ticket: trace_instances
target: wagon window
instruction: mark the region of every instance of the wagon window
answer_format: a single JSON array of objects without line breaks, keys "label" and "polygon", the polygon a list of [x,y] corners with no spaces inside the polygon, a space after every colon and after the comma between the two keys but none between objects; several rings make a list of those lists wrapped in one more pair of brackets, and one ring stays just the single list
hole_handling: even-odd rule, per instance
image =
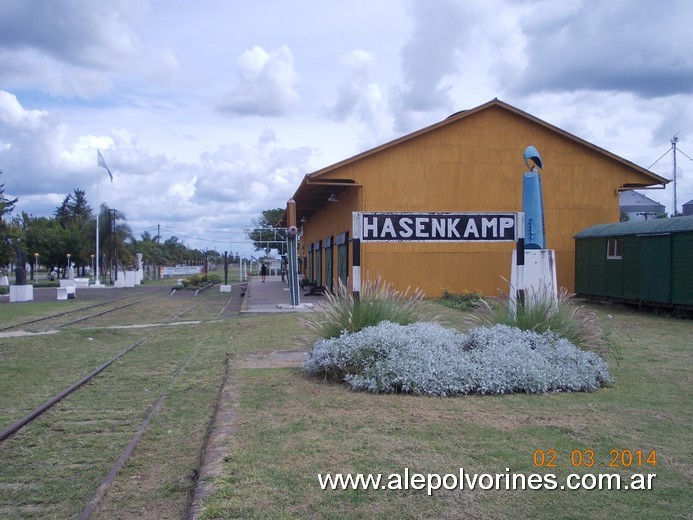
[{"label": "wagon window", "polygon": [[622,259],[622,244],[620,239],[609,239],[607,243],[607,259]]}]

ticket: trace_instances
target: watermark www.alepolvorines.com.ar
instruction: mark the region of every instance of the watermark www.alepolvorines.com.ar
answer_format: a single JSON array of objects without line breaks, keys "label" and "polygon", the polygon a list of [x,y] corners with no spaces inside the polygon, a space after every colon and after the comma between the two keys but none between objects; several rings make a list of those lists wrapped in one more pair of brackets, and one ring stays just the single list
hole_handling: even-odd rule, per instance
[{"label": "watermark www.alepolvorines.com.ar", "polygon": [[563,478],[553,473],[515,473],[506,468],[504,473],[468,473],[461,467],[457,473],[419,473],[404,467],[403,473],[377,474],[352,473],[318,474],[319,487],[323,490],[425,490],[428,495],[438,490],[557,490],[651,490],[656,473],[636,473],[626,476],[615,473],[586,473],[582,474],[572,473]]}]

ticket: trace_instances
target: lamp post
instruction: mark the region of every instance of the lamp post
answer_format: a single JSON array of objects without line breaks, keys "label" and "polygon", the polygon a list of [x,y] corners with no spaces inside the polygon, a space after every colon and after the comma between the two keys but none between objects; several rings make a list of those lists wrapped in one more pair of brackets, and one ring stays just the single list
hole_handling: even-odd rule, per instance
[{"label": "lamp post", "polygon": [[71,259],[71,254],[69,253],[66,254],[67,261],[67,265],[65,277],[66,279],[69,275],[69,270],[71,266],[70,257]]},{"label": "lamp post", "polygon": [[38,265],[38,260],[39,254],[40,253],[36,252],[34,254],[34,260],[35,258],[34,265],[34,270],[32,273],[32,281],[34,278],[34,274],[37,273]]},{"label": "lamp post", "polygon": [[[95,272],[94,262],[95,256],[94,254],[91,254],[91,263],[90,265],[92,273],[94,276],[98,276]],[[98,277],[97,280],[98,282]]]}]

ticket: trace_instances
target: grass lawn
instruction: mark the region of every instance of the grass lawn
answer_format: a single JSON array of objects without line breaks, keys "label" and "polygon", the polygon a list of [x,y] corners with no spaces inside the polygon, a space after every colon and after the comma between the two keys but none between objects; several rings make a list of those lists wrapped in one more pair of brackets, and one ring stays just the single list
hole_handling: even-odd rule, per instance
[{"label": "grass lawn", "polygon": [[[0,337],[0,424],[3,428],[140,339],[147,338],[142,344],[40,417],[0,444],[0,518],[76,518],[160,397],[165,396],[164,404],[92,518],[185,518],[195,483],[190,471],[199,466],[216,400],[225,374],[230,347],[228,325],[218,321],[218,313],[228,301],[228,295],[209,291],[193,299],[188,293],[175,299],[165,290],[158,299],[147,300],[145,307],[128,307],[119,311],[117,320],[110,314],[68,327],[49,335]],[[188,319],[201,319],[206,321],[171,326],[112,328],[107,326],[179,321]],[[51,315],[63,308],[62,302],[38,303],[31,313]],[[8,304],[0,307],[0,317],[14,315],[14,307]]]},{"label": "grass lawn", "polygon": [[[251,368],[235,361],[231,377],[237,394],[236,433],[226,455],[225,476],[216,480],[217,492],[208,503],[203,518],[557,518],[688,518],[691,510],[691,388],[690,381],[692,322],[594,305],[594,309],[620,349],[620,362],[610,361],[617,385],[594,393],[439,398],[353,393],[341,385],[308,378],[295,368]],[[356,473],[404,474],[405,468],[418,473],[488,473],[555,474],[558,488],[569,474],[617,473],[627,480],[634,473],[655,474],[652,490],[436,490],[428,497],[425,490],[320,490],[317,474]],[[296,344],[285,337],[302,333],[301,326],[286,323],[285,334],[239,335],[233,345],[241,361],[243,352],[290,349]],[[656,449],[656,466],[645,463],[623,467],[624,450],[644,452],[643,460]],[[240,327],[272,329],[273,316],[240,319]],[[535,449],[555,458],[555,467],[535,467]],[[462,322],[462,315],[441,311],[447,323]],[[593,451],[594,467],[572,466],[582,456],[583,464]],[[616,457],[621,467],[609,467]]]},{"label": "grass lawn", "polygon": [[[204,519],[471,518],[690,518],[693,455],[691,451],[691,321],[643,314],[615,307],[590,306],[620,349],[620,361],[609,360],[617,385],[594,393],[437,398],[353,393],[343,385],[306,377],[298,368],[267,362],[276,351],[307,350],[313,338],[296,314],[253,314],[219,318],[229,295],[210,290],[193,299],[189,294],[172,297],[165,291],[163,296],[83,324],[74,324],[50,336],[0,337],[0,428],[7,425],[139,339],[148,337],[144,343],[34,423],[0,444],[0,518],[76,518],[160,395],[167,400],[92,518],[185,518],[195,484],[193,468],[199,468],[215,404],[230,359],[231,404],[234,411],[233,433],[222,447],[221,471],[201,514]],[[656,474],[652,490],[436,490],[429,497],[425,490],[320,490],[318,474],[357,473],[404,474],[406,468],[412,473],[466,474],[555,474],[559,487],[568,474],[617,473],[628,479],[633,473]],[[649,453],[656,449],[656,467],[646,463],[610,468],[614,450]],[[440,306],[435,312],[446,325],[467,329],[463,313]],[[587,459],[593,450],[594,467],[572,467],[571,457]],[[56,302],[32,309],[32,316],[54,312]],[[2,306],[0,318],[19,320],[12,306]],[[127,329],[106,326],[149,323],[165,325]],[[546,455],[543,467],[534,465],[538,452]],[[172,320],[189,322],[167,327]],[[555,467],[547,466],[555,452]]]}]

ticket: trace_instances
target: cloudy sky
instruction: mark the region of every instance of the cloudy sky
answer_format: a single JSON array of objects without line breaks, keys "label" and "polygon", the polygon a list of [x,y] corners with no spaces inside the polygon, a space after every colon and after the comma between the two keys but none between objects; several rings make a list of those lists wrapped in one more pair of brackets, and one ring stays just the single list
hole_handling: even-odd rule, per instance
[{"label": "cloudy sky", "polygon": [[[99,200],[123,212],[136,236],[160,226],[164,238],[174,234],[192,248],[251,252],[241,232],[265,209],[284,206],[303,175],[440,120],[457,111],[477,106],[496,97],[646,168],[665,155],[651,170],[665,177],[673,177],[670,139],[678,132],[678,149],[693,158],[693,53],[689,29],[693,26],[693,2],[686,0],[356,0],[344,2],[308,0],[3,0],[0,12],[0,168],[6,196],[19,196],[17,211],[49,216],[72,189],[84,189],[93,208]],[[693,160],[678,154],[678,205],[693,199]],[[673,189],[645,193],[673,209]],[[113,183],[95,161],[98,147],[113,173]]]}]

